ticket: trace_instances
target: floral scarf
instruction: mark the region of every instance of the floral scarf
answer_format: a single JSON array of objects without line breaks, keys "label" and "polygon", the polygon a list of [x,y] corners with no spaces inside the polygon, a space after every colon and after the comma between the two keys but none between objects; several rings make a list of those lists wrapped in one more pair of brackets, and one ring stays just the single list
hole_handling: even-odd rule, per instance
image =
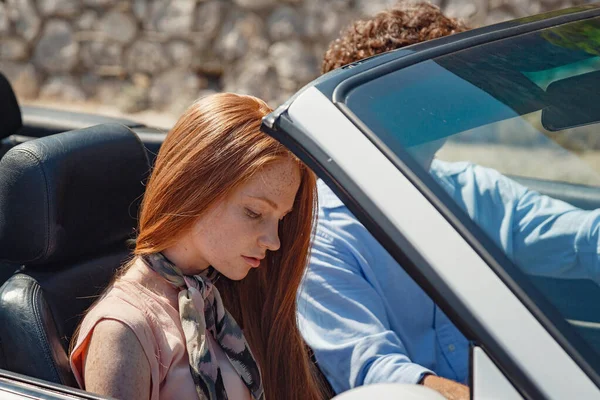
[{"label": "floral scarf", "polygon": [[241,329],[232,316],[225,309],[219,292],[212,282],[218,277],[218,273],[212,266],[199,275],[184,276],[180,270],[161,253],[156,253],[141,256],[142,260],[152,269],[174,286],[181,289],[178,296],[179,312],[189,357],[190,369],[200,400],[228,400],[220,369],[210,341],[206,340],[205,334],[211,334],[221,348],[248,389],[254,400],[264,400],[264,394],[259,367],[251,352]]}]

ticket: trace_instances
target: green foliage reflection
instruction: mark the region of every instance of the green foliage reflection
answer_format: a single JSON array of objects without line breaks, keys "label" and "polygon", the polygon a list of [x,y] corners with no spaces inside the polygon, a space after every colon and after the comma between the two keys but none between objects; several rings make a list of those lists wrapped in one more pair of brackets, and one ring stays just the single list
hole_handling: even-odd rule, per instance
[{"label": "green foliage reflection", "polygon": [[571,24],[567,24],[541,32],[543,38],[554,45],[573,50],[583,51],[592,55],[600,55],[600,21],[596,19]]}]

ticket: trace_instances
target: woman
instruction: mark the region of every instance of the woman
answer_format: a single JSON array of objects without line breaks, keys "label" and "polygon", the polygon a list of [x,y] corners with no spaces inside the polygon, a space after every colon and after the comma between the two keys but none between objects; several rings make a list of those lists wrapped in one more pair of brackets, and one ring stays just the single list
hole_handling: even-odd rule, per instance
[{"label": "woman", "polygon": [[265,103],[253,97],[230,94],[217,94],[199,100],[186,111],[168,135],[159,153],[143,199],[134,257],[83,319],[71,353],[71,366],[80,386],[89,391],[124,399],[225,399],[311,399],[320,397],[307,352],[296,325],[296,293],[305,269],[315,209],[315,177],[299,160],[272,138],[259,132],[260,120],[271,111]]}]

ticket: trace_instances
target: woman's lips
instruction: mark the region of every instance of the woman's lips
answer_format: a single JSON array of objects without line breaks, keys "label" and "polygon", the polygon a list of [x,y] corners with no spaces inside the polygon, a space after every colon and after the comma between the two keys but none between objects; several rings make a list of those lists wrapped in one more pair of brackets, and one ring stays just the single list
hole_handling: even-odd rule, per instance
[{"label": "woman's lips", "polygon": [[260,264],[261,260],[257,258],[252,257],[242,256],[242,257],[246,262],[248,264],[253,268],[256,268],[260,266]]}]

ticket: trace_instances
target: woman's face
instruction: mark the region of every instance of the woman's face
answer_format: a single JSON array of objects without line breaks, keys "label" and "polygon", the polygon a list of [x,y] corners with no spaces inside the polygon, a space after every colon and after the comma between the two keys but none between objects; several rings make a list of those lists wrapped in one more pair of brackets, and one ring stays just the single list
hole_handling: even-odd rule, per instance
[{"label": "woman's face", "polygon": [[185,274],[197,273],[211,265],[221,273],[232,280],[239,280],[244,278],[251,268],[258,268],[268,251],[277,251],[280,246],[278,231],[279,222],[291,211],[301,180],[300,170],[296,162],[290,159],[284,159],[268,165],[236,189],[223,200],[213,205],[194,225],[191,231],[182,239],[177,247],[187,254],[184,263],[176,262]]}]

